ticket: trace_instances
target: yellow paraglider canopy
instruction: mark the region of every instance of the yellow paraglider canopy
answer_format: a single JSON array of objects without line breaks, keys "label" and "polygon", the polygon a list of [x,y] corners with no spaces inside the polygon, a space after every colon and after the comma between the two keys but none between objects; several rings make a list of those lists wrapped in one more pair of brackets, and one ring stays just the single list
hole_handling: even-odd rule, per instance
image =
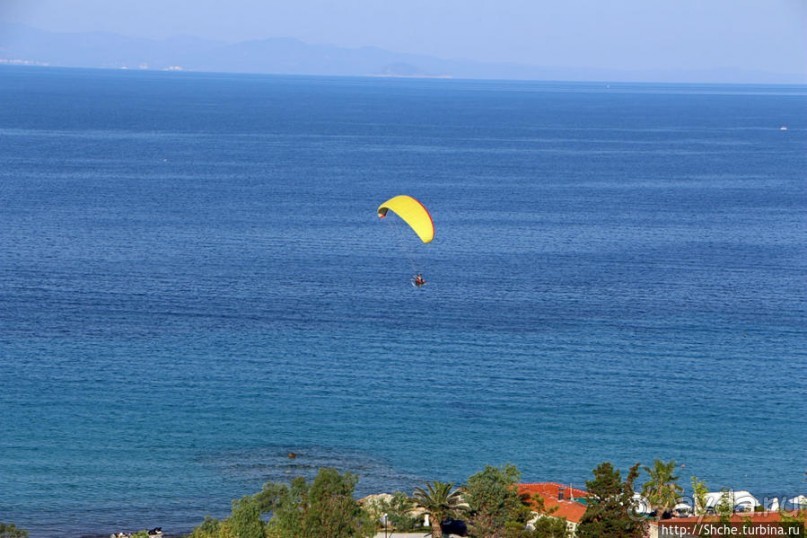
[{"label": "yellow paraglider canopy", "polygon": [[384,218],[390,210],[396,214],[410,226],[424,243],[428,243],[433,240],[435,231],[433,221],[428,211],[424,205],[413,197],[406,195],[398,195],[381,204],[378,209],[378,214],[379,218]]}]

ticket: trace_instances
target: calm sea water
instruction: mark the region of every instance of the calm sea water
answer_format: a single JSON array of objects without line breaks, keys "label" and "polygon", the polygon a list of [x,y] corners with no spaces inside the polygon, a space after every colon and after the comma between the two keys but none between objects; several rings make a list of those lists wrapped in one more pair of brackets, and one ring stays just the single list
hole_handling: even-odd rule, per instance
[{"label": "calm sea water", "polygon": [[[694,473],[712,486],[750,490],[759,497],[807,494],[807,284],[807,87],[669,86],[281,77],[5,68],[0,69],[0,520],[29,529],[32,536],[68,536],[161,526],[168,532],[188,531],[207,515],[224,516],[234,498],[255,492],[264,484],[331,466],[360,474],[359,494],[410,488],[432,479],[461,482],[488,464],[516,463],[526,481],[561,481],[582,485],[602,460],[622,467],[659,458],[678,460],[683,483]],[[374,212],[380,202],[400,192],[415,195],[431,209],[438,230],[434,243],[422,246],[399,224],[380,224]],[[421,291],[408,283],[415,268],[431,282]]]}]

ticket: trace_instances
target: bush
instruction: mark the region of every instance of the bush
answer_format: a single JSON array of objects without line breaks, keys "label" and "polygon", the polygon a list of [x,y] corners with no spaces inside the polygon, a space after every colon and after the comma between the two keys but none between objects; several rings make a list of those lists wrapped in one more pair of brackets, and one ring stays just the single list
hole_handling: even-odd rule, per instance
[{"label": "bush", "polygon": [[233,509],[229,521],[230,527],[233,533],[239,538],[264,538],[264,525],[262,521],[258,503],[256,499],[252,496],[246,496],[239,500],[233,502]]},{"label": "bush", "polygon": [[0,522],[0,538],[28,538],[28,531],[19,528],[13,523],[6,523]]},{"label": "bush", "polygon": [[268,526],[268,532],[271,537],[292,538],[357,538],[373,536],[375,532],[375,523],[367,512],[363,510],[353,496],[358,477],[350,473],[340,474],[336,469],[322,468],[310,485],[302,478],[295,478],[288,487],[284,485],[270,484],[264,487],[264,491],[270,493],[261,497],[261,505],[274,507]]},{"label": "bush", "polygon": [[382,500],[379,504],[379,509],[382,513],[386,513],[389,522],[394,529],[399,532],[408,532],[413,531],[420,526],[420,518],[413,516],[411,513],[414,507],[414,501],[402,492],[395,492],[390,500]]},{"label": "bush", "polygon": [[233,502],[233,508],[229,518],[221,521],[206,515],[204,522],[191,532],[188,538],[266,538],[267,535],[265,525],[262,520],[257,499],[253,496],[248,496]]},{"label": "bush", "polygon": [[217,538],[220,536],[222,523],[218,520],[209,516],[206,516],[202,524],[195,528],[189,536],[189,538]]},{"label": "bush", "polygon": [[8,524],[0,522],[0,538],[27,538],[29,533],[25,530],[18,528],[12,523],[8,523]]}]

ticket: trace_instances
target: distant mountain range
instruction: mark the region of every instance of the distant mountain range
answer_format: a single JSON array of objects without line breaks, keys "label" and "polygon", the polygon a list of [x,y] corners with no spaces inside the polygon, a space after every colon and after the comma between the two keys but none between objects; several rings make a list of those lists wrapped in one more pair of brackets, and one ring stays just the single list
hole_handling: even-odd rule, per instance
[{"label": "distant mountain range", "polygon": [[495,63],[445,59],[424,55],[400,53],[373,47],[350,48],[327,45],[310,44],[291,38],[275,38],[228,43],[192,37],[179,37],[161,40],[127,37],[110,33],[61,33],[44,31],[17,24],[0,23],[0,64],[15,64],[97,68],[175,70],[214,72],[354,76],[432,77],[490,79],[589,81],[737,83],[806,84],[807,75],[760,72],[733,68],[709,71],[623,71],[593,68],[568,68],[544,67],[511,63]]}]

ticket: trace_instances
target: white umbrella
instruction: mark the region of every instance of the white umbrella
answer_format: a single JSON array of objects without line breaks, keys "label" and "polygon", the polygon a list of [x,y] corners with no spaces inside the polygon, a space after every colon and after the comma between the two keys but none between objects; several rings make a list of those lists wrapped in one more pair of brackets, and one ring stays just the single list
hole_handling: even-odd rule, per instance
[{"label": "white umbrella", "polygon": [[799,495],[799,496],[792,498],[788,500],[788,503],[793,505],[796,506],[807,506],[807,496],[803,495]]}]

